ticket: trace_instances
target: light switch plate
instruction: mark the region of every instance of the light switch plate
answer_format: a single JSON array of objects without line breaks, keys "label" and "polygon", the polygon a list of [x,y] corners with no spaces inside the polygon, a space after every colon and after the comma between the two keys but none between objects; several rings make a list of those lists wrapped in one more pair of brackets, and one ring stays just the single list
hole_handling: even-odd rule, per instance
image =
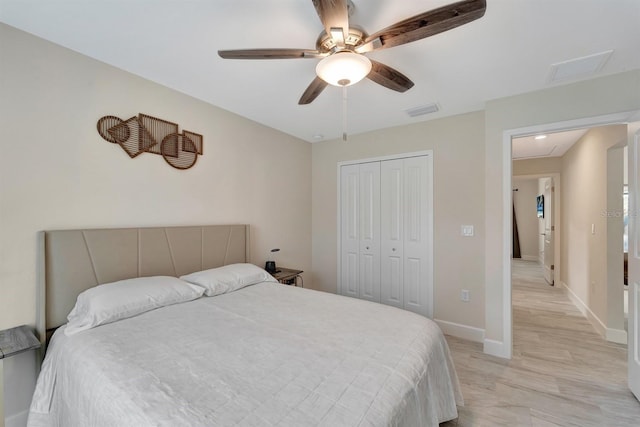
[{"label": "light switch plate", "polygon": [[472,225],[462,225],[461,228],[461,235],[465,237],[470,237],[474,236],[474,226]]}]

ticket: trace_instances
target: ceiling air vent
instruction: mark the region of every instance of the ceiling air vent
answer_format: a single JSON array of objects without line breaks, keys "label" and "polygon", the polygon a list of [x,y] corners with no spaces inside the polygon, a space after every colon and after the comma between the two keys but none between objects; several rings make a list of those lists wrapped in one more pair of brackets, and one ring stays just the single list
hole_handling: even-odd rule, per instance
[{"label": "ceiling air vent", "polygon": [[419,116],[437,112],[439,111],[439,106],[435,103],[430,104],[409,109],[405,110],[405,113],[411,117],[417,117]]},{"label": "ceiling air vent", "polygon": [[557,63],[551,65],[548,80],[550,83],[585,77],[589,76],[601,71],[607,61],[613,52],[612,50],[602,52]]}]

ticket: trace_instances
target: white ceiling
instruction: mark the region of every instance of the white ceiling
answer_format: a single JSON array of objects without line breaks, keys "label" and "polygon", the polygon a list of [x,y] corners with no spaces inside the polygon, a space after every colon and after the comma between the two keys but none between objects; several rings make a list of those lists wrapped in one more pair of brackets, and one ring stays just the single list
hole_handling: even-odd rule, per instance
[{"label": "white ceiling", "polygon": [[[261,60],[223,60],[216,54],[219,49],[268,48],[313,48],[322,27],[310,0],[0,0],[0,21],[266,125],[311,142],[339,137],[342,133],[342,89],[329,86],[311,105],[299,106],[296,102],[314,77],[317,59]],[[588,78],[640,68],[640,0],[487,0],[487,14],[478,20],[438,35],[409,44],[371,53],[370,57],[397,69],[415,82],[415,86],[402,95],[367,80],[348,88],[348,132],[352,134],[483,109],[486,101]],[[452,2],[448,0],[353,0],[356,6],[350,22],[372,33],[398,21]],[[559,73],[551,65],[611,50],[613,51],[594,73],[575,76],[570,71],[581,68],[573,66]],[[406,114],[405,110],[437,102],[440,112],[412,118]],[[552,75],[566,77],[560,81],[549,81]]]},{"label": "white ceiling", "polygon": [[[516,138],[512,139],[512,159],[517,160],[546,157],[562,157],[589,129],[579,129],[568,131],[542,134]],[[546,136],[541,139],[536,139],[536,136]]]}]

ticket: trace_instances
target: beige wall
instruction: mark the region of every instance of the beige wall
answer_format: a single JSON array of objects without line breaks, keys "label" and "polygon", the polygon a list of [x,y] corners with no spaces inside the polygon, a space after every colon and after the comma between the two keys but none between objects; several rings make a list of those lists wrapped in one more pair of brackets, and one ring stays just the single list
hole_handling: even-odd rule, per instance
[{"label": "beige wall", "polygon": [[[622,211],[622,188],[623,154],[621,148],[616,151],[616,155],[610,159],[610,148],[626,144],[627,134],[627,125],[615,125],[590,129],[562,158],[563,169],[562,180],[562,229],[561,246],[563,267],[560,280],[590,313],[603,335],[606,328],[623,329],[622,304],[622,217],[608,214]],[[609,283],[609,256],[616,253],[619,263],[616,273],[618,283]],[[615,246],[608,248],[608,231],[610,227],[609,234],[617,236]],[[609,192],[609,184],[615,184],[615,196]]]},{"label": "beige wall", "polygon": [[485,111],[485,210],[486,255],[485,276],[486,290],[485,349],[493,354],[508,355],[507,344],[511,342],[510,328],[505,327],[506,309],[510,304],[506,297],[510,278],[503,273],[508,270],[505,248],[509,233],[504,226],[510,202],[504,196],[504,190],[509,188],[510,177],[508,151],[504,147],[511,142],[505,139],[505,132],[545,125],[548,130],[553,130],[554,124],[567,122],[610,114],[640,110],[640,69],[623,73],[594,79],[488,102]]},{"label": "beige wall", "polygon": [[[270,248],[279,247],[278,263],[311,271],[311,146],[307,143],[164,87],[14,29],[0,23],[0,123],[2,128],[0,164],[0,329],[35,322],[36,234],[39,230],[64,228],[241,223],[252,224],[252,261],[262,265]],[[102,139],[96,131],[96,121],[105,114],[127,118],[142,113],[179,123],[180,130],[187,129],[204,135],[204,153],[193,168],[183,171],[172,168],[159,155],[143,154],[131,160],[121,148]],[[305,273],[305,285],[311,285],[311,274]]]},{"label": "beige wall", "polygon": [[[607,338],[617,342],[626,342],[626,334],[624,322],[624,296],[623,287],[619,284],[624,282],[624,224],[623,195],[625,182],[624,175],[624,166],[627,137],[623,141],[607,151],[607,189],[606,212],[600,213],[606,216],[607,240],[607,274],[605,283],[607,296],[607,314],[603,322],[607,330],[605,334]],[[611,329],[615,331],[621,338],[610,336]],[[625,131],[629,131],[629,126],[625,126]]]},{"label": "beige wall", "polygon": [[525,159],[512,161],[512,176],[535,175],[539,175],[557,173],[561,173],[562,163],[561,157],[551,157],[547,158]]},{"label": "beige wall", "polygon": [[[428,149],[434,150],[435,260],[435,318],[484,329],[487,341],[499,346],[507,341],[505,323],[505,274],[504,243],[509,240],[503,227],[510,204],[503,194],[510,188],[510,160],[505,157],[505,131],[640,109],[640,70],[609,76],[488,102],[485,111],[440,119],[350,137],[349,143],[332,141],[309,145],[299,140],[0,24],[0,114],[3,131],[0,165],[0,328],[33,322],[35,315],[35,231],[50,228],[127,226],[237,222],[253,224],[253,262],[262,263],[269,248],[281,247],[277,262],[306,270],[304,285],[335,292],[337,249],[336,236],[337,162]],[[99,117],[110,114],[125,118],[141,112],[177,122],[180,127],[204,134],[205,153],[192,170],[181,172],[170,168],[159,156],[145,154],[133,160],[98,136],[94,125]],[[476,233],[474,238],[460,238],[460,224],[474,224]],[[459,302],[460,288],[471,289],[471,303]]]},{"label": "beige wall", "polygon": [[[484,130],[484,113],[478,112],[468,114],[435,120],[358,135],[350,136],[348,142],[332,141],[313,144],[312,203],[313,221],[313,272],[314,286],[325,291],[336,292],[337,280],[337,164],[343,161],[370,158],[426,150],[434,150],[434,318],[448,322],[483,329],[484,309],[484,175],[484,149],[482,141]],[[470,238],[461,237],[460,226],[464,224],[475,225],[475,236]],[[467,303],[460,302],[460,292],[463,288],[471,291],[471,301]]]}]

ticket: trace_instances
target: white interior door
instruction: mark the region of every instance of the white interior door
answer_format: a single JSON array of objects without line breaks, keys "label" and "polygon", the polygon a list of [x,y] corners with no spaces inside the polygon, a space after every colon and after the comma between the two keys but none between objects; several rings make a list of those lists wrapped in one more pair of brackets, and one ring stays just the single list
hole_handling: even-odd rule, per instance
[{"label": "white interior door", "polygon": [[433,317],[433,281],[432,230],[433,218],[432,195],[432,156],[421,156],[403,159],[404,186],[403,190],[404,226],[404,288],[404,309],[429,317]]},{"label": "white interior door", "polygon": [[392,305],[430,317],[433,317],[433,159],[431,155],[421,155],[398,159],[385,159],[340,166],[339,200],[340,206],[339,294]]},{"label": "white interior door", "polygon": [[628,380],[629,388],[640,401],[640,222],[637,214],[630,214],[639,212],[640,206],[640,133],[638,126],[634,126],[635,132],[630,132],[630,138],[628,150],[629,192],[629,236],[628,241],[629,245],[628,256],[628,363]]},{"label": "white interior door", "polygon": [[381,289],[381,303],[392,305],[404,309],[404,295],[403,291],[404,275],[404,257],[403,244],[404,229],[403,224],[404,220],[403,167],[403,159],[385,161],[381,162],[381,281],[383,285]]},{"label": "white interior door", "polygon": [[544,278],[550,285],[554,285],[554,236],[555,232],[554,217],[554,192],[555,190],[553,177],[546,180],[544,192],[543,191],[544,199],[544,253],[543,257],[544,265]]},{"label": "white interior door", "polygon": [[341,264],[340,275],[340,286],[339,293],[343,295],[359,298],[359,291],[358,287],[359,279],[359,248],[360,244],[359,223],[359,188],[360,184],[359,165],[350,165],[342,166],[340,172],[341,177],[340,188],[340,231],[341,235],[340,246],[340,260]]},{"label": "white interior door", "polygon": [[359,174],[359,199],[360,205],[359,220],[360,224],[359,255],[359,297],[371,301],[380,302],[380,162],[360,163]]}]

